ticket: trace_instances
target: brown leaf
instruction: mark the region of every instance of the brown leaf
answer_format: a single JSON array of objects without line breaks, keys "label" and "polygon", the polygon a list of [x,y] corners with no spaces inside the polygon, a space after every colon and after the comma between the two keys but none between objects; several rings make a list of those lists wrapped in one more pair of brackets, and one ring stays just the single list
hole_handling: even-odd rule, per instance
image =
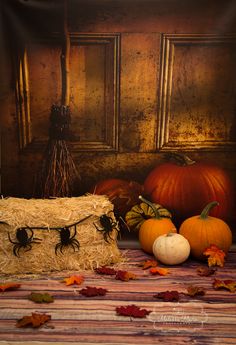
[{"label": "brown leaf", "polygon": [[224,251],[218,248],[216,245],[212,244],[210,247],[206,248],[204,252],[202,253],[206,256],[208,256],[208,265],[209,267],[214,266],[218,266],[223,267],[224,265],[224,260],[226,255]]},{"label": "brown leaf", "polygon": [[156,298],[161,299],[166,302],[179,301],[179,299],[180,295],[179,295],[178,291],[174,291],[175,290],[171,291],[168,291],[160,292],[153,296]]},{"label": "brown leaf", "polygon": [[189,285],[187,288],[187,295],[192,296],[192,297],[198,295],[204,295],[205,293],[205,289],[201,287],[192,285]]},{"label": "brown leaf", "polygon": [[212,268],[206,267],[200,266],[202,267],[198,267],[197,270],[197,274],[200,276],[209,276],[214,274],[217,270],[216,268]]},{"label": "brown leaf", "polygon": [[67,286],[76,284],[79,285],[84,281],[84,277],[82,276],[77,275],[73,275],[69,277],[64,279],[63,282],[65,282]]},{"label": "brown leaf", "polygon": [[80,290],[80,294],[81,294],[87,297],[102,296],[106,294],[107,290],[102,288],[93,287],[89,286],[88,286],[85,288]]},{"label": "brown leaf", "polygon": [[112,268],[107,267],[105,266],[101,266],[103,267],[99,267],[95,269],[95,272],[102,275],[114,275],[116,274],[116,270],[115,270]]},{"label": "brown leaf", "polygon": [[6,284],[1,284],[0,287],[0,291],[5,292],[3,291],[9,290],[13,290],[18,288],[22,285],[18,283],[4,283]]},{"label": "brown leaf", "polygon": [[153,267],[155,267],[159,264],[158,263],[156,260],[147,260],[143,261],[140,265],[139,263],[140,268],[141,266],[143,270]]},{"label": "brown leaf", "polygon": [[143,318],[147,316],[151,311],[145,310],[147,309],[142,309],[135,305],[127,305],[129,306],[124,306],[116,307],[116,313],[119,315],[125,316],[129,316],[137,318]]},{"label": "brown leaf", "polygon": [[116,273],[115,279],[116,278],[118,280],[124,281],[128,281],[132,279],[133,280],[137,279],[137,275],[134,274],[134,273],[126,271],[118,270]]},{"label": "brown leaf", "polygon": [[161,268],[155,267],[153,268],[151,268],[149,272],[153,275],[159,275],[164,276],[168,274],[169,274],[169,269],[165,268]]},{"label": "brown leaf", "polygon": [[17,321],[17,327],[27,327],[27,326],[35,328],[39,327],[45,323],[49,320],[51,319],[51,315],[42,314],[38,313],[32,313],[32,315],[30,316],[23,316],[23,318]]},{"label": "brown leaf", "polygon": [[223,280],[215,279],[213,283],[213,287],[216,289],[220,289],[221,288],[226,289],[233,293],[234,292],[236,291],[236,281],[232,280]]}]

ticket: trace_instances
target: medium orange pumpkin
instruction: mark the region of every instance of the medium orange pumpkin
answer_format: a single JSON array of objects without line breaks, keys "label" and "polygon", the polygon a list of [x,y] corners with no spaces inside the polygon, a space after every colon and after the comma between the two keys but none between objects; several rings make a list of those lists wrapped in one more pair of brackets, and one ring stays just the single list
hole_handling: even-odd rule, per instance
[{"label": "medium orange pumpkin", "polygon": [[173,214],[181,219],[185,219],[201,212],[205,205],[214,200],[218,200],[220,206],[212,210],[212,215],[227,220],[231,220],[233,213],[234,196],[232,183],[226,172],[221,168],[216,165],[193,161],[185,155],[174,153],[168,155],[175,161],[163,163],[153,169],[147,177],[144,183],[144,192],[150,198],[153,203],[161,204]]},{"label": "medium orange pumpkin", "polygon": [[107,179],[100,181],[89,190],[93,194],[103,195],[107,195],[109,199],[114,205],[114,210],[117,216],[121,216],[124,218],[125,214],[135,205],[139,202],[139,195],[142,194],[143,186],[138,183],[134,181],[130,181],[121,179],[117,179]]},{"label": "medium orange pumpkin", "polygon": [[153,252],[153,244],[156,239],[161,235],[168,234],[166,233],[172,232],[176,233],[177,231],[174,224],[173,223],[170,219],[171,218],[162,218],[158,211],[152,203],[140,196],[139,198],[144,202],[146,203],[152,208],[155,215],[154,217],[144,221],[141,226],[139,232],[139,240],[141,248],[146,252],[150,254],[154,253]]},{"label": "medium orange pumpkin", "polygon": [[191,255],[195,258],[201,260],[206,258],[203,254],[204,250],[213,244],[227,253],[230,248],[232,244],[232,233],[228,225],[222,220],[218,218],[209,216],[209,211],[219,203],[214,200],[205,207],[200,215],[191,217],[185,220],[181,225],[179,230],[179,234],[183,236],[189,241],[191,249]]}]

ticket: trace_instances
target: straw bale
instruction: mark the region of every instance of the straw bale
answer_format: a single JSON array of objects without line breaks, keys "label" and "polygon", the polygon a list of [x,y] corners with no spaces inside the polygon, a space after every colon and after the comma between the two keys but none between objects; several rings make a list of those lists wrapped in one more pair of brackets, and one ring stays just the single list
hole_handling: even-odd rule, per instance
[{"label": "straw bale", "polygon": [[[117,246],[117,231],[113,230],[111,234],[112,239],[108,243],[104,240],[103,233],[97,230],[94,224],[100,229],[102,228],[99,219],[104,214],[108,215],[115,221],[113,210],[113,206],[106,196],[92,195],[68,198],[42,199],[4,198],[0,200],[0,273],[10,274],[40,273],[53,271],[72,270],[82,270],[93,269],[99,266],[117,263],[121,260],[121,254]],[[59,231],[51,228],[68,226],[88,216],[91,216],[84,221],[76,225],[76,234],[75,238],[80,244],[80,248],[69,246],[64,246],[61,254],[60,247],[55,255],[55,247],[60,241],[60,235]],[[13,250],[14,246],[8,238],[17,243],[16,234],[17,229],[23,227],[33,228],[33,237],[41,240],[31,244],[32,248],[27,247],[19,249],[19,257],[14,255]],[[74,233],[74,227],[70,227],[71,238]],[[27,228],[27,233],[30,238],[31,232]],[[45,229],[34,229],[37,227],[42,227]]]}]

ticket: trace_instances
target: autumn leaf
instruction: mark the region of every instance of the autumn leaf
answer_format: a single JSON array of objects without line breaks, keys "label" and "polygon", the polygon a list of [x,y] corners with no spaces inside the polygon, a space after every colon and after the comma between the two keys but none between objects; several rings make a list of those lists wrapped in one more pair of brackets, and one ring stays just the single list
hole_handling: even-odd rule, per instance
[{"label": "autumn leaf", "polygon": [[218,266],[223,267],[224,265],[224,260],[226,255],[224,251],[220,249],[215,245],[214,244],[207,248],[206,248],[204,252],[202,253],[206,256],[208,256],[208,265],[209,267],[214,266]]},{"label": "autumn leaf", "polygon": [[143,261],[140,265],[139,263],[140,268],[141,266],[143,270],[153,267],[155,267],[159,264],[158,263],[156,260],[147,260]]},{"label": "autumn leaf", "polygon": [[209,276],[214,274],[217,270],[216,268],[212,268],[206,267],[200,266],[202,267],[198,267],[197,270],[197,274],[200,276]]},{"label": "autumn leaf", "polygon": [[138,279],[136,275],[134,273],[126,271],[118,270],[115,277],[117,280],[126,281]]},{"label": "autumn leaf", "polygon": [[192,297],[198,295],[204,295],[205,293],[205,289],[201,287],[192,285],[189,285],[187,288],[187,295],[192,296]]},{"label": "autumn leaf", "polygon": [[153,275],[159,275],[164,276],[168,274],[169,274],[169,269],[165,268],[161,268],[155,267],[153,268],[152,268],[148,271]]},{"label": "autumn leaf", "polygon": [[216,289],[220,289],[221,288],[226,289],[233,293],[234,292],[236,291],[236,281],[232,280],[223,280],[215,279],[213,283],[213,287]]},{"label": "autumn leaf", "polygon": [[76,284],[79,285],[84,281],[84,277],[82,276],[77,275],[73,275],[69,277],[64,279],[63,282],[65,282],[67,286]]},{"label": "autumn leaf", "polygon": [[27,327],[27,326],[35,328],[39,327],[51,319],[51,315],[42,314],[38,313],[31,313],[33,314],[29,316],[25,316],[21,319],[17,321],[17,327]]},{"label": "autumn leaf", "polygon": [[89,286],[88,286],[85,288],[80,290],[80,294],[81,294],[87,297],[102,296],[106,294],[107,290],[102,288],[93,287]]},{"label": "autumn leaf", "polygon": [[178,291],[163,291],[165,292],[160,292],[153,296],[156,298],[161,299],[166,302],[179,301],[179,299],[180,295],[179,295]]},{"label": "autumn leaf", "polygon": [[147,316],[151,311],[144,309],[142,309],[135,305],[127,305],[129,306],[124,306],[116,307],[116,313],[119,315],[124,316],[128,316],[138,318],[143,318]]},{"label": "autumn leaf", "polygon": [[95,272],[102,275],[114,275],[116,274],[116,270],[115,270],[112,268],[107,267],[105,266],[101,266],[103,267],[99,267],[95,269]]},{"label": "autumn leaf", "polygon": [[36,303],[50,303],[54,302],[54,297],[47,293],[36,293],[32,292],[29,296],[28,299]]},{"label": "autumn leaf", "polygon": [[18,288],[22,285],[18,283],[14,283],[10,282],[10,283],[1,284],[0,287],[0,291],[5,292],[3,291],[9,290],[13,290]]}]

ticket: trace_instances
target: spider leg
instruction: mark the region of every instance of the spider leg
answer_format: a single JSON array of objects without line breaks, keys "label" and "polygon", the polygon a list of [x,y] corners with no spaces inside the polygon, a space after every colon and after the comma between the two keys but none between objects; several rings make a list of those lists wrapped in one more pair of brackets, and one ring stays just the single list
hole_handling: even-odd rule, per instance
[{"label": "spider leg", "polygon": [[60,251],[63,255],[63,250],[64,246],[62,243],[60,247]]},{"label": "spider leg", "polygon": [[80,247],[80,244],[78,240],[74,239],[73,240],[72,244],[76,246],[75,247],[79,248],[78,249],[79,251]]},{"label": "spider leg", "polygon": [[55,253],[57,256],[57,252],[59,248],[61,245],[61,243],[57,243],[59,244],[56,244],[55,249]]},{"label": "spider leg", "polygon": [[[25,247],[25,248],[29,248],[25,250],[25,252],[30,251],[32,248],[32,246],[29,242]],[[32,243],[32,242],[31,241],[31,243]]]},{"label": "spider leg", "polygon": [[102,231],[105,229],[99,229],[97,225],[94,223],[93,223],[96,229],[101,232]]},{"label": "spider leg", "polygon": [[8,232],[8,237],[9,241],[13,244],[18,244],[18,242],[15,242],[11,240],[10,235]]},{"label": "spider leg", "polygon": [[30,237],[27,239],[31,240],[33,236],[33,230],[28,226],[25,228],[28,229],[30,232]]},{"label": "spider leg", "polygon": [[15,244],[13,248],[13,254],[17,257],[19,257],[19,251],[21,247],[20,248],[19,244]]},{"label": "spider leg", "polygon": [[73,240],[76,235],[76,225],[74,225],[74,233],[71,237],[70,240]]}]

